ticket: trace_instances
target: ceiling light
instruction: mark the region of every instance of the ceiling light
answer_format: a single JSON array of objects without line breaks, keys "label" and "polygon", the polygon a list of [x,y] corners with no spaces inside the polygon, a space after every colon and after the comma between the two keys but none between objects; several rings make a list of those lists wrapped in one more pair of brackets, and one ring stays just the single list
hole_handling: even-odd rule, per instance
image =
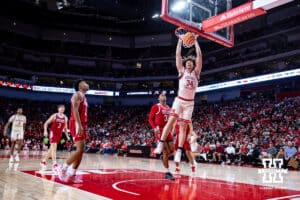
[{"label": "ceiling light", "polygon": [[175,3],[171,8],[172,11],[175,12],[180,12],[186,8],[187,6],[187,2],[183,1],[179,1]]},{"label": "ceiling light", "polygon": [[160,15],[157,13],[153,15],[152,18],[153,19],[159,18]]}]

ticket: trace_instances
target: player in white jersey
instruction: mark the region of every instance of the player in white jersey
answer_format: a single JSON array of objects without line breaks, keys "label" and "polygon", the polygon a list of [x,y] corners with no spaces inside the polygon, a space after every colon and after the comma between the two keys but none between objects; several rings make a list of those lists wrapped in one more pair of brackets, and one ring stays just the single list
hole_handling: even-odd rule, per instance
[{"label": "player in white jersey", "polygon": [[192,57],[187,57],[184,61],[181,56],[182,40],[179,38],[176,51],[176,64],[177,70],[179,74],[179,84],[178,95],[173,102],[172,111],[165,127],[164,127],[160,142],[154,152],[159,155],[162,151],[164,143],[168,134],[172,129],[178,117],[180,116],[180,120],[181,122],[179,132],[179,140],[178,149],[174,157],[174,162],[180,162],[184,143],[185,142],[187,125],[191,120],[194,107],[194,98],[198,84],[200,75],[202,68],[202,55],[200,47],[196,39],[196,42],[195,40],[196,60]]},{"label": "player in white jersey", "polygon": [[22,108],[18,108],[16,114],[12,115],[9,119],[4,128],[4,135],[7,135],[8,126],[12,123],[11,134],[11,141],[10,158],[9,162],[13,162],[14,160],[14,156],[13,158],[14,153],[14,149],[16,144],[18,144],[18,148],[17,153],[15,159],[16,162],[19,162],[19,154],[21,150],[22,144],[24,138],[24,134],[26,123],[26,117],[21,113],[23,113],[23,109]]}]

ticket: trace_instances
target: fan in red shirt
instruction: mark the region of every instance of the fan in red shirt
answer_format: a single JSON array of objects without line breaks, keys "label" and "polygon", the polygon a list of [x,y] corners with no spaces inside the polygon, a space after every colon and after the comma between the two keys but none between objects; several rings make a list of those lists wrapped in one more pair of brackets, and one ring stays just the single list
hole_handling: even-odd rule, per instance
[{"label": "fan in red shirt", "polygon": [[[151,109],[148,120],[154,132],[156,141],[159,142],[160,137],[164,127],[167,123],[170,110],[170,108],[166,103],[166,96],[164,93],[160,94],[158,99],[159,103],[156,104],[151,107]],[[169,161],[168,163],[169,158],[173,153],[174,149],[173,140],[172,134],[170,132],[169,134],[165,143],[164,142],[163,153],[163,164],[167,171],[165,174],[165,178],[171,180],[175,180],[173,176],[170,172],[169,169]]]},{"label": "fan in red shirt", "polygon": [[76,172],[81,162],[83,155],[85,147],[85,141],[88,135],[87,136],[88,108],[88,104],[85,95],[89,88],[89,85],[83,80],[77,80],[74,85],[75,92],[71,99],[71,110],[70,121],[69,126],[72,137],[76,147],[76,151],[70,155],[70,156],[63,165],[59,172],[59,179],[64,182],[68,182],[79,183],[83,181],[77,179]]},{"label": "fan in red shirt", "polygon": [[68,140],[69,140],[69,137],[67,133],[67,125],[68,119],[65,115],[64,113],[65,109],[65,105],[58,105],[58,113],[51,115],[49,119],[44,123],[44,135],[46,138],[48,134],[47,129],[50,123],[51,125],[49,139],[50,137],[50,147],[45,157],[40,164],[41,166],[41,170],[46,170],[47,163],[46,162],[51,156],[52,160],[52,164],[53,163],[52,167],[52,171],[57,174],[58,166],[56,162],[56,156],[57,144],[59,143],[62,136],[62,135],[63,130]]}]

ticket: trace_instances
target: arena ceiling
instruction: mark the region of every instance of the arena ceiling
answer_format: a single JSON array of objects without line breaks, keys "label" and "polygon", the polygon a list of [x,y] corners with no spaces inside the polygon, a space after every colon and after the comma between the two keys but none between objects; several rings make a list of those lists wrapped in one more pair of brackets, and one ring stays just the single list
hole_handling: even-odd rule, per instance
[{"label": "arena ceiling", "polygon": [[[35,23],[42,27],[46,26],[49,27],[68,27],[74,29],[85,29],[88,31],[97,31],[101,30],[110,33],[130,35],[146,34],[167,33],[173,32],[175,27],[161,20],[159,17],[153,19],[153,15],[160,14],[161,8],[161,0],[67,0],[69,5],[64,5],[63,0],[12,0],[8,1],[0,7],[0,15],[4,15],[18,19],[19,18],[30,23]],[[234,0],[233,2],[234,6],[247,2],[249,0]],[[298,5],[299,0],[296,1],[284,6],[293,6]]]}]

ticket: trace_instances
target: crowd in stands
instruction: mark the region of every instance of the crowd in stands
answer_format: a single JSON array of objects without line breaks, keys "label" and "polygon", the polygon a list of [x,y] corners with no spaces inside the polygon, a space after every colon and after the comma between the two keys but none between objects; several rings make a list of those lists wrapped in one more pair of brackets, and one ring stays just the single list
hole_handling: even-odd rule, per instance
[{"label": "crowd in stands", "polygon": [[290,158],[295,158],[300,159],[300,108],[300,97],[283,100],[282,102],[276,102],[269,99],[259,98],[248,100],[244,99],[239,101],[230,102],[226,102],[197,107],[194,117],[194,124],[195,130],[199,136],[198,141],[200,145],[198,147],[198,154],[205,154],[205,159],[212,162],[246,164],[259,164],[262,158],[284,158],[286,165]]},{"label": "crowd in stands", "polygon": [[[285,167],[294,161],[300,160],[300,97],[289,98],[279,102],[267,98],[257,97],[250,99],[242,99],[199,105],[195,107],[193,119],[194,129],[198,136],[197,140],[198,146],[195,155],[197,161],[244,165],[242,164],[260,164],[262,158],[283,158]],[[153,147],[155,144],[153,133],[150,128],[147,121],[147,117],[150,107],[146,106],[134,107],[125,107],[90,105],[89,110],[89,131],[90,137],[87,143],[87,152],[111,153],[126,153],[127,148],[132,145],[139,146],[149,146]],[[24,140],[28,148],[42,149],[45,140],[43,136],[43,123],[56,109],[55,103],[45,102],[33,102],[22,100],[0,98],[0,133],[1,149],[5,148],[9,144],[7,139],[3,137],[3,127],[9,116],[15,112],[17,107],[23,107],[24,113],[27,117],[28,123],[26,127],[25,138]],[[61,143],[61,148],[70,148],[71,142],[63,139]],[[67,109],[66,114],[69,115],[69,110]],[[66,104],[67,108],[70,106]]]}]

